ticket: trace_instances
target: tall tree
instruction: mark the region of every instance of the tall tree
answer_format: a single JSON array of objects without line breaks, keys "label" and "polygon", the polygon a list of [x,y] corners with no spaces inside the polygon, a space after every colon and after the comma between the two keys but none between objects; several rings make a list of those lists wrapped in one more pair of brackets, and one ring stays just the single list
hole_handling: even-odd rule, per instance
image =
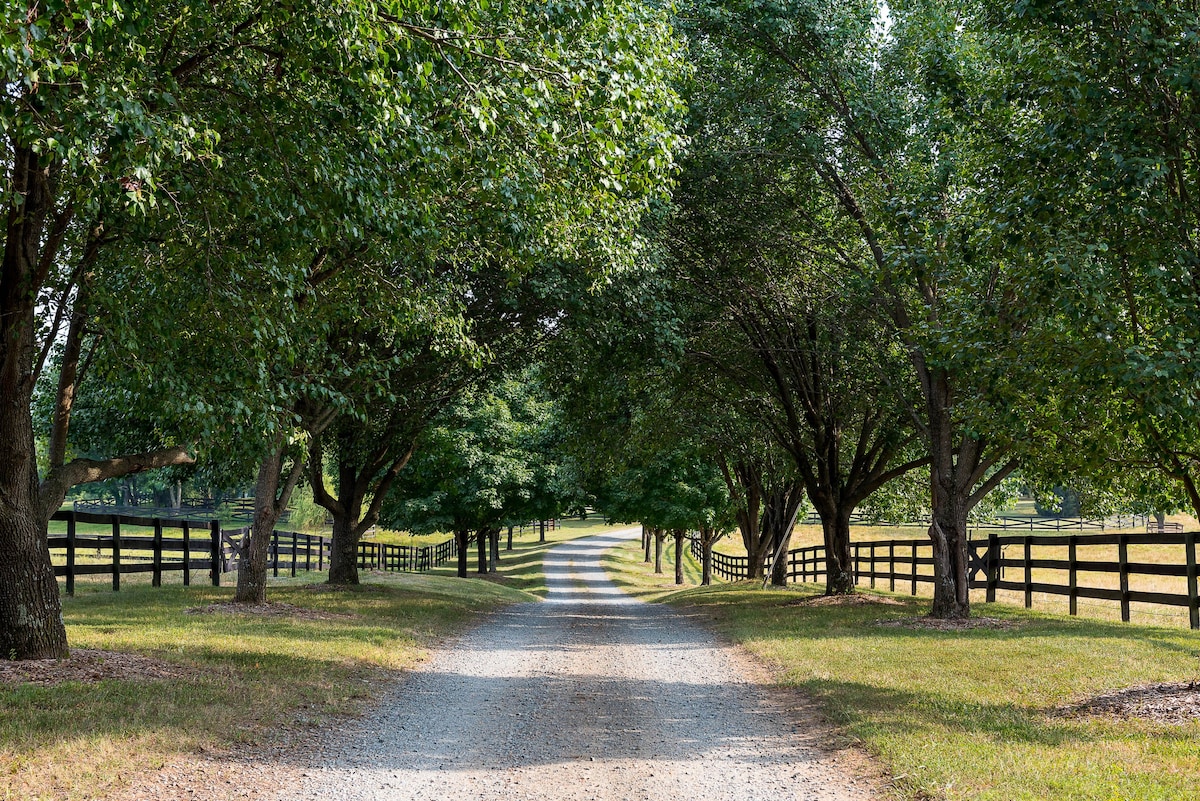
[{"label": "tall tree", "polygon": [[1061,355],[1062,391],[1045,391],[1033,400],[1049,412],[1037,435],[1065,445],[1062,461],[1102,477],[1154,467],[1178,483],[1194,513],[1200,515],[1200,421],[1195,404],[1200,326],[1200,108],[1196,88],[1196,65],[1200,55],[1196,5],[1192,2],[1139,3],[1109,0],[1080,7],[1036,3],[986,4],[988,21],[1009,49],[1011,100],[1020,110],[1010,131],[1007,165],[1013,189],[994,198],[1012,245],[1039,269],[1031,270],[1027,294],[1058,310],[1061,323],[1047,344]]},{"label": "tall tree", "polygon": [[[847,280],[862,282],[872,294],[875,317],[893,330],[908,356],[918,389],[913,418],[925,444],[930,465],[935,581],[932,615],[958,618],[969,614],[967,521],[970,510],[1017,467],[1016,446],[1023,432],[1021,421],[987,415],[999,405],[990,384],[1001,370],[990,354],[1014,349],[1032,325],[1019,290],[1024,278],[987,224],[994,219],[986,199],[992,189],[980,176],[1003,182],[1007,176],[993,168],[1013,115],[1012,104],[994,101],[989,82],[1003,78],[1003,57],[992,45],[987,21],[978,6],[933,1],[902,4],[797,2],[774,6],[719,2],[697,4],[693,41],[728,54],[724,81],[758,127],[763,157],[773,159],[786,179],[799,184],[795,197],[815,199],[807,212],[820,220],[805,233],[823,248]],[[1011,378],[1021,364],[1005,366]]]},{"label": "tall tree", "polygon": [[[19,658],[66,655],[66,642],[46,540],[46,522],[72,485],[192,459],[184,447],[176,446],[144,453],[67,461],[67,434],[85,325],[102,309],[94,290],[114,282],[132,284],[138,269],[111,255],[138,214],[169,204],[167,173],[184,162],[219,163],[221,99],[247,91],[270,94],[272,83],[261,78],[297,64],[302,69],[349,58],[375,21],[364,4],[303,4],[265,9],[241,3],[199,7],[170,4],[30,3],[18,14],[10,14],[1,34],[6,53],[3,158],[7,173],[2,198],[7,218],[0,275],[0,480],[0,553],[4,553],[0,599],[0,650]],[[62,333],[64,339],[46,475],[39,480],[35,462],[30,404],[44,359]],[[135,302],[154,312],[152,286],[141,285]]]},{"label": "tall tree", "polygon": [[[907,454],[916,438],[910,416],[915,384],[890,326],[881,325],[870,312],[871,294],[857,282],[837,279],[841,259],[855,244],[843,242],[831,250],[827,230],[833,223],[817,212],[815,198],[792,195],[794,188],[772,163],[758,158],[747,140],[753,136],[742,111],[700,98],[692,104],[693,151],[686,161],[675,197],[677,210],[663,235],[689,307],[689,355],[712,376],[691,381],[737,415],[751,419],[791,456],[804,490],[821,519],[828,558],[827,593],[853,592],[849,522],[856,507],[882,486],[922,463],[924,458]],[[729,475],[747,475],[746,466]]]},{"label": "tall tree", "polygon": [[452,531],[458,550],[458,576],[467,577],[470,541],[478,542],[480,556],[479,573],[488,572],[489,559],[484,550],[489,539],[497,535],[502,525],[520,517],[538,491],[536,466],[539,455],[529,450],[536,440],[530,435],[541,424],[541,403],[533,395],[531,385],[510,376],[494,383],[490,389],[474,388],[449,407],[420,438],[418,450],[410,466],[385,499],[382,518],[389,526],[421,533]]}]

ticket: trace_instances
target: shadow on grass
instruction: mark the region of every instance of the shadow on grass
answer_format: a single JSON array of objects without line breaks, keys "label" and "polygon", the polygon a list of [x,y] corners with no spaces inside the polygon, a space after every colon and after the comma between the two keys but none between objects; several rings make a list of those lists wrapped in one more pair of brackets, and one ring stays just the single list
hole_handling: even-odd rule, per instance
[{"label": "shadow on grass", "polygon": [[737,582],[717,585],[710,588],[693,588],[674,593],[662,600],[672,604],[702,607],[719,614],[750,607],[763,623],[784,620],[808,637],[863,637],[948,643],[979,642],[1005,643],[1038,638],[1078,638],[1132,641],[1190,656],[1200,657],[1200,633],[1185,630],[1116,623],[1086,618],[1073,618],[1025,609],[1005,604],[974,604],[973,616],[1001,619],[1007,625],[956,630],[943,630],[901,625],[882,626],[878,623],[926,616],[928,612],[928,599],[859,589],[861,595],[885,599],[890,603],[849,607],[797,605],[796,599],[822,595],[821,587],[814,585],[799,587],[761,589],[757,582]]},{"label": "shadow on grass", "polygon": [[165,680],[109,679],[87,683],[72,681],[56,685],[0,684],[0,751],[16,755],[36,773],[38,752],[72,742],[152,738],[167,752],[199,742],[227,743],[258,736],[262,728],[292,719],[301,708],[315,708],[317,714],[355,712],[374,691],[379,678],[416,661],[423,647],[460,628],[479,611],[532,598],[524,593],[478,581],[462,582],[419,576],[386,577],[340,592],[313,591],[298,583],[271,586],[269,600],[339,616],[318,618],[229,613],[187,614],[186,609],[230,601],[231,590],[208,587],[133,587],[119,593],[96,593],[63,600],[72,647],[135,652],[189,669],[186,676]]}]

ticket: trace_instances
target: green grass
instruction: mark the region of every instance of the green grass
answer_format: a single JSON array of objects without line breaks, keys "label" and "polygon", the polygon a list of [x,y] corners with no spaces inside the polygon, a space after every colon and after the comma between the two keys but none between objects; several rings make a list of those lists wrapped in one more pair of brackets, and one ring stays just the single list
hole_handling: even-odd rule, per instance
[{"label": "green grass", "polygon": [[[663,543],[662,574],[653,574],[654,545],[651,545],[651,562],[645,562],[643,549],[639,541],[608,550],[602,557],[602,562],[611,580],[629,594],[644,600],[657,600],[679,591],[681,587],[674,582],[675,551],[673,538],[668,537]],[[702,576],[702,566],[690,555],[690,550],[685,542],[683,554],[684,560],[684,583],[688,586],[698,585]]]},{"label": "green grass", "polygon": [[335,592],[307,586],[325,577],[314,573],[271,586],[269,600],[339,615],[331,619],[184,613],[189,608],[230,600],[233,590],[226,588],[134,585],[118,593],[94,591],[63,600],[71,647],[139,653],[191,669],[188,679],[107,681],[46,686],[0,684],[0,798],[101,798],[123,785],[131,774],[156,767],[175,756],[262,739],[274,727],[360,711],[380,682],[421,659],[428,646],[471,621],[476,613],[504,604],[532,600],[527,593],[486,581],[423,575],[370,575],[361,587]]},{"label": "green grass", "polygon": [[758,583],[742,582],[664,593],[659,580],[642,564],[636,542],[609,552],[605,565],[615,580],[641,595],[709,613],[718,629],[771,664],[781,683],[799,688],[819,700],[831,720],[849,737],[860,742],[892,772],[899,797],[1001,801],[1064,799],[1171,801],[1200,796],[1200,721],[1173,726],[1148,722],[1062,718],[1052,710],[1105,691],[1139,684],[1200,679],[1200,634],[1180,629],[1109,623],[1034,612],[999,604],[975,606],[976,613],[1012,622],[1013,628],[947,632],[877,626],[877,620],[923,615],[928,601],[879,592],[901,604],[842,607],[788,605],[819,592],[815,586],[761,590]]}]

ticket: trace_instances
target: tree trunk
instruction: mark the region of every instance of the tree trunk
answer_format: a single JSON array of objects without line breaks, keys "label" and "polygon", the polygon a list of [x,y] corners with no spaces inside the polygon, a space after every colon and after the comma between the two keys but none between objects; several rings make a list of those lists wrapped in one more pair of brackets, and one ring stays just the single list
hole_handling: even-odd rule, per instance
[{"label": "tree trunk", "polygon": [[507,526],[507,540],[506,551],[513,551],[513,536],[514,526]]},{"label": "tree trunk", "polygon": [[712,567],[713,539],[706,532],[702,534],[703,538],[701,542],[702,548],[702,575],[701,586],[710,586],[712,581]]},{"label": "tree trunk", "polygon": [[934,580],[934,595],[931,616],[940,619],[966,619],[970,613],[968,557],[967,513],[961,510],[963,500],[955,493],[935,492],[935,506],[932,523],[929,532],[933,546]]},{"label": "tree trunk", "polygon": [[469,552],[469,531],[464,528],[459,528],[454,531],[454,535],[456,543],[457,559],[457,576],[461,578],[466,578],[468,574]]},{"label": "tree trunk", "polygon": [[239,564],[235,602],[249,604],[265,604],[270,543],[279,515],[276,502],[282,468],[284,446],[273,447],[260,464],[256,484],[254,516],[249,534],[243,541]]},{"label": "tree trunk", "polygon": [[478,564],[477,572],[480,574],[488,574],[487,532],[487,528],[481,528],[476,531]]},{"label": "tree trunk", "polygon": [[675,544],[675,585],[681,585],[684,583],[684,543],[686,532],[682,529],[675,529],[673,533]]},{"label": "tree trunk", "polygon": [[356,532],[356,521],[349,515],[334,515],[332,533],[330,567],[326,583],[333,585],[356,585],[360,584],[358,565],[358,546],[360,537]]},{"label": "tree trunk", "polygon": [[665,534],[664,529],[654,528],[655,550],[655,561],[654,574],[663,574],[662,564],[663,546],[663,541]]},{"label": "tree trunk", "polygon": [[303,474],[303,457],[298,457],[287,476],[282,473],[287,445],[281,440],[260,463],[256,486],[254,517],[249,535],[244,539],[239,567],[235,601],[239,603],[264,604],[270,544],[276,523],[289,503],[292,492]]},{"label": "tree trunk", "polygon": [[539,538],[539,542],[544,543],[546,540],[545,532],[546,533],[546,520],[539,520],[540,531]]},{"label": "tree trunk", "polygon": [[43,246],[44,224],[55,203],[46,168],[31,149],[14,142],[9,153],[9,201],[0,274],[0,659],[67,658],[67,638],[61,615],[61,602],[48,547],[48,518],[41,504],[31,411],[36,328],[35,307],[39,286],[35,277]]},{"label": "tree trunk", "polygon": [[934,571],[934,593],[931,616],[941,619],[963,619],[969,617],[970,609],[967,551],[968,545],[968,501],[972,487],[964,474],[969,470],[960,463],[972,461],[964,458],[964,451],[977,446],[969,440],[955,448],[954,429],[951,413],[952,401],[948,377],[939,373],[931,381],[927,391],[931,463],[932,522],[929,531],[932,544]]},{"label": "tree trunk", "polygon": [[498,567],[500,555],[499,542],[501,528],[495,526],[491,531],[489,536],[490,550],[490,559],[489,572],[494,573],[498,571]]},{"label": "tree trunk", "polygon": [[[763,562],[768,553],[774,555],[782,545],[785,550],[791,535],[802,498],[802,490],[799,484],[790,484],[778,487],[764,494],[762,511],[760,547],[753,563],[758,568],[752,573],[751,578],[762,578],[764,570]],[[783,583],[786,584],[786,565],[782,575]],[[774,569],[773,565],[772,569],[774,582]]]},{"label": "tree trunk", "polygon": [[[0,659],[67,658],[67,640],[61,614],[61,602],[48,546],[48,522],[41,509],[29,391],[32,357],[21,359],[6,351],[12,347],[27,348],[33,331],[33,316],[31,312],[20,320],[4,320],[0,314],[0,356],[6,369],[0,380]],[[9,360],[26,362],[9,370]]]},{"label": "tree trunk", "polygon": [[765,547],[763,541],[755,537],[751,538],[744,538],[744,542],[747,552],[747,578],[752,579],[758,579],[762,577],[764,570],[764,553]]},{"label": "tree trunk", "polygon": [[790,527],[780,535],[773,554],[774,558],[771,574],[771,585],[782,587],[787,586],[788,570],[788,552],[794,528]]},{"label": "tree trunk", "polygon": [[643,526],[644,563],[650,563],[652,559],[651,553],[652,541],[652,534],[649,527]]},{"label": "tree trunk", "polygon": [[829,596],[852,594],[855,590],[853,572],[851,568],[852,558],[850,543],[850,516],[853,510],[845,508],[838,508],[830,504],[821,506],[817,511],[821,518],[826,558],[827,573],[825,594]]}]

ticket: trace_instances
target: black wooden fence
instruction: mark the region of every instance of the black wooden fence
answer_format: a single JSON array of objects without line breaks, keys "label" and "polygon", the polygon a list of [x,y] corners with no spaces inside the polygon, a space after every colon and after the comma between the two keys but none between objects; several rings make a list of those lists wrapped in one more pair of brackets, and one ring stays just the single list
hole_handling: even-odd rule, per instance
[{"label": "black wooden fence", "polygon": [[[1088,518],[1001,516],[969,524],[970,529],[983,531],[998,530],[1058,531],[1087,530],[1104,531],[1110,529],[1133,528],[1156,525],[1146,514],[1120,515],[1108,518]],[[908,527],[917,528],[928,527],[932,521],[928,517],[907,521],[890,521],[874,519],[860,512],[855,512],[850,517],[851,524],[885,527]],[[798,522],[807,525],[821,525],[821,518],[812,511],[807,517]],[[1165,524],[1168,528],[1179,524]]]},{"label": "black wooden fence", "polygon": [[[1188,608],[1191,629],[1200,629],[1200,596],[1197,562],[1197,534],[1192,532],[1173,533],[1070,535],[1001,535],[993,531],[987,538],[970,541],[968,552],[971,589],[985,589],[987,602],[995,601],[998,589],[1023,593],[1025,607],[1032,607],[1034,592],[1066,597],[1070,614],[1077,615],[1079,598],[1119,602],[1122,620],[1128,622],[1132,603]],[[890,591],[900,588],[916,596],[919,583],[934,583],[932,547],[930,540],[887,540],[851,543],[851,567],[856,585],[868,582],[872,589],[885,583]],[[826,575],[825,550],[822,545],[788,551],[788,579],[804,581],[819,581]],[[1130,589],[1131,576],[1177,577],[1186,580],[1186,592],[1176,593]],[[748,558],[713,553],[713,571],[728,581],[748,578]],[[1165,563],[1132,560],[1129,548],[1139,546],[1167,546],[1180,548],[1180,561]],[[1098,587],[1079,582],[1080,576],[1115,575],[1118,587]],[[1034,579],[1033,570],[1048,570],[1066,574],[1066,584]],[[1088,549],[1117,548],[1117,558],[1086,558]],[[1066,550],[1052,559],[1033,552],[1048,548]],[[699,559],[700,546],[693,540],[691,553]]]},{"label": "black wooden fence", "polygon": [[458,554],[454,538],[438,544],[429,546],[415,546],[397,545],[374,542],[360,542],[358,555],[359,567],[363,569],[373,569],[385,571],[424,572],[455,558]]},{"label": "black wooden fence", "polygon": [[[223,530],[220,521],[141,517],[76,511],[59,511],[50,519],[66,522],[66,532],[49,535],[49,550],[63,555],[62,564],[55,565],[55,575],[64,577],[66,593],[74,594],[76,576],[110,575],[114,592],[119,590],[123,574],[152,573],[152,586],[161,586],[163,573],[181,572],[184,586],[191,585],[194,571],[215,586],[220,586],[222,574],[237,570],[241,544],[247,529]],[[425,572],[457,556],[454,539],[435,545],[421,547],[392,545],[369,541],[358,543],[359,567],[384,571]],[[272,533],[268,565],[273,575],[297,575],[300,571],[325,570],[330,558],[331,539],[323,536],[277,530]],[[109,526],[108,533],[78,533],[78,524]]]}]

